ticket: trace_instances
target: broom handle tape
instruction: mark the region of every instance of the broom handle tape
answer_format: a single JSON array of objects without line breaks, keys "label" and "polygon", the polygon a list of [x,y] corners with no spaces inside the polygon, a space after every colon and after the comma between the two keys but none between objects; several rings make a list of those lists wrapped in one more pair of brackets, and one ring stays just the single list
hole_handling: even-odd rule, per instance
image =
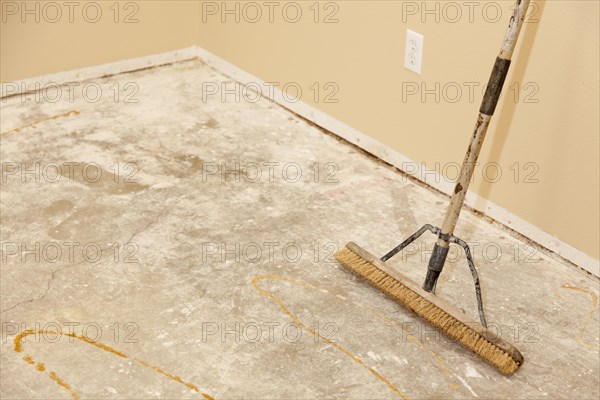
[{"label": "broom handle tape", "polygon": [[491,116],[493,115],[499,98],[508,72],[510,66],[511,60],[504,59],[497,57],[490,77],[486,89],[479,111],[483,114]]}]

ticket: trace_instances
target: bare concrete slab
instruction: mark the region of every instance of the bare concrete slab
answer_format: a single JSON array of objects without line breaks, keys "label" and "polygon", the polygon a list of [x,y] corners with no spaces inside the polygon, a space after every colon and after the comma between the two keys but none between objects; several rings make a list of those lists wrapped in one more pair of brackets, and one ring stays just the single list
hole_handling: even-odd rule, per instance
[{"label": "bare concrete slab", "polygon": [[[86,82],[88,93],[75,89],[75,96],[17,96],[2,100],[1,121],[2,190],[1,195],[1,398],[12,399],[112,398],[123,399],[171,398],[276,399],[291,398],[410,399],[484,398],[489,399],[596,399],[599,395],[599,348],[598,279],[536,247],[498,225],[465,210],[456,233],[473,246],[490,326],[521,350],[526,362],[513,377],[505,377],[474,355],[444,338],[398,305],[337,266],[332,253],[351,240],[381,255],[426,223],[440,224],[447,201],[445,196],[408,180],[405,176],[326,133],[266,99],[205,96],[206,83],[221,85],[233,84],[227,77],[196,60]],[[438,285],[438,294],[477,318],[473,284],[464,257],[455,249]],[[427,236],[389,262],[415,280],[421,282],[434,238]]]}]

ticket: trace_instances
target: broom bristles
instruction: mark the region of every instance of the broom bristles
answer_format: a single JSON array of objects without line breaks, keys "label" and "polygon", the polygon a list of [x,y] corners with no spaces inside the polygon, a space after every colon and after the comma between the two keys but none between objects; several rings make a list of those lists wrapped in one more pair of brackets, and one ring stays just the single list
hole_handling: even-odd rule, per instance
[{"label": "broom bristles", "polygon": [[366,280],[373,286],[386,294],[394,300],[407,308],[439,330],[449,338],[459,343],[488,362],[506,375],[510,375],[520,367],[522,360],[515,360],[513,356],[475,330],[469,327],[466,323],[459,320],[406,286],[396,279],[350,249],[345,247],[335,254],[336,259],[350,271]]}]

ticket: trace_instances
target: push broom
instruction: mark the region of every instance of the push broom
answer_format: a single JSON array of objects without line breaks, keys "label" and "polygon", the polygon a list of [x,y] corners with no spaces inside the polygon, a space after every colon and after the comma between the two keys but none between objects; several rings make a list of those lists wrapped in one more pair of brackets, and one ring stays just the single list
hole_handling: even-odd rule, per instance
[{"label": "push broom", "polygon": [[[395,300],[435,327],[451,339],[459,343],[481,357],[506,375],[510,375],[520,367],[524,360],[520,352],[511,344],[503,340],[495,333],[487,329],[477,271],[468,245],[453,234],[485,135],[499,98],[511,61],[512,54],[528,8],[530,0],[517,0],[500,52],[496,59],[480,108],[476,124],[441,228],[427,224],[381,258],[376,257],[351,241],[334,256],[343,266]],[[463,312],[435,294],[436,283],[445,263],[451,242],[464,249],[468,263],[474,282],[479,315],[479,322],[470,321]],[[431,232],[438,237],[428,263],[426,276],[422,287],[384,262],[395,255],[427,231]]]}]

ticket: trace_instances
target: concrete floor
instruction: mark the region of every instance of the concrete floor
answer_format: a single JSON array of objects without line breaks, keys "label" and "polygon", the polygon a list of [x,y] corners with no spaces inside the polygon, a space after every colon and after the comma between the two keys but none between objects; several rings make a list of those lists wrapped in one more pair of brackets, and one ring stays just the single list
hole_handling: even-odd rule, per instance
[{"label": "concrete floor", "polygon": [[[197,60],[100,79],[103,96],[96,104],[76,96],[73,102],[66,96],[56,103],[11,97],[2,103],[1,124],[2,192],[1,341],[1,398],[6,399],[112,398],[127,399],[168,398],[285,399],[289,398],[414,399],[482,398],[497,399],[597,399],[599,395],[599,280],[537,248],[484,218],[465,210],[456,233],[474,246],[490,325],[521,350],[526,362],[513,377],[505,377],[460,346],[446,340],[389,299],[344,271],[333,260],[332,253],[351,239],[376,254],[382,254],[425,223],[440,224],[448,198],[406,179],[403,175],[302,120],[268,100],[222,102],[219,96],[202,99],[202,82],[227,83],[228,78]],[[476,317],[472,283],[465,260],[455,252],[438,285],[438,293]],[[423,278],[427,252],[434,244],[430,235],[390,262],[419,282]],[[137,104],[122,102],[132,87],[122,91],[118,102],[113,98],[115,84],[135,83]]]}]

